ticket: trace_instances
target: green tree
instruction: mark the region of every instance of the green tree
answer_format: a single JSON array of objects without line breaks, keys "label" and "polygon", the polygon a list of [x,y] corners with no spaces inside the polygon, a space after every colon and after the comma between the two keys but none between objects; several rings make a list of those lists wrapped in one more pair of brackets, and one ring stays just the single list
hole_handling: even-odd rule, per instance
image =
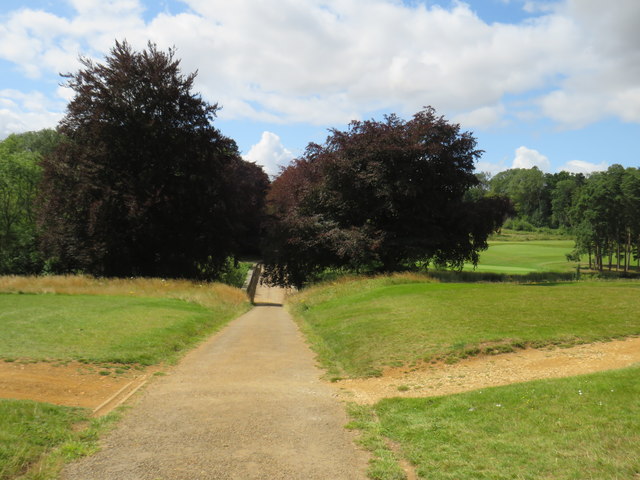
[{"label": "green tree", "polygon": [[39,251],[35,217],[35,200],[41,175],[40,163],[43,156],[51,153],[57,144],[59,136],[53,130],[41,130],[43,131],[11,135],[0,143],[0,274],[31,274],[40,272],[43,265],[43,257]]},{"label": "green tree", "polygon": [[529,169],[516,168],[497,173],[490,181],[491,189],[491,193],[500,195],[504,195],[510,198],[514,204],[516,214],[521,218],[537,226],[542,226],[546,224],[545,219],[547,212],[547,205],[545,202],[545,174],[536,167]]},{"label": "green tree", "polygon": [[224,266],[228,257],[236,254],[245,225],[238,222],[240,200],[231,196],[238,193],[231,184],[242,160],[234,141],[222,135],[212,124],[218,107],[207,103],[192,90],[196,74],[183,75],[173,49],[163,52],[151,43],[141,52],[134,52],[127,42],[117,42],[102,64],[81,58],[83,69],[67,75],[68,85],[75,93],[58,128],[65,139],[59,148],[44,160],[40,218],[46,251],[57,258],[62,270],[80,269],[93,274],[111,276],[214,277]]},{"label": "green tree", "polygon": [[476,201],[480,199],[489,195],[491,187],[490,185],[491,177],[490,173],[486,172],[476,172],[475,175],[477,179],[478,183],[474,186],[470,188],[465,194],[465,200],[472,201]]},{"label": "green tree", "polygon": [[623,268],[628,269],[633,232],[637,231],[637,226],[640,220],[635,214],[637,205],[634,200],[635,192],[637,188],[634,169],[626,170],[620,165],[614,164],[605,172],[598,172],[591,175],[577,192],[571,211],[571,219],[576,235],[576,252],[593,255],[594,267],[602,271],[607,264],[609,271],[615,265],[617,271]]},{"label": "green tree", "polygon": [[628,272],[634,255],[638,263],[638,268],[640,268],[640,170],[637,168],[626,168],[624,176],[620,185],[623,209],[624,223],[624,243],[625,257],[624,270]]},{"label": "green tree", "polygon": [[550,226],[571,229],[571,222],[570,211],[576,194],[585,181],[584,175],[580,174],[574,174],[567,172],[561,172],[551,175],[552,181],[548,182],[550,185],[551,217]]}]

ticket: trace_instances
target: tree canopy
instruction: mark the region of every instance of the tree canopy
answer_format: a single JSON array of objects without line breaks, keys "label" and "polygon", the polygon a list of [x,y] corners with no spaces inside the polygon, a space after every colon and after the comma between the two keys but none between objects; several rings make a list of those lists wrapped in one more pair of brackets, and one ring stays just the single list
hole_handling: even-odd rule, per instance
[{"label": "tree canopy", "polygon": [[38,248],[35,214],[35,200],[41,175],[40,160],[54,149],[58,142],[59,136],[52,130],[43,130],[38,132],[31,132],[10,135],[0,143],[0,274],[38,273],[42,270],[44,259]]},{"label": "tree canopy", "polygon": [[273,183],[268,199],[270,216],[265,251],[266,272],[273,283],[300,285],[322,269],[345,267],[355,270],[370,269],[389,271],[405,268],[419,262],[459,268],[466,262],[478,262],[478,252],[486,248],[488,235],[499,228],[511,209],[509,200],[501,196],[484,197],[476,200],[464,197],[467,191],[479,183],[474,173],[474,163],[482,152],[476,149],[476,140],[469,132],[461,133],[459,125],[449,123],[431,108],[425,108],[407,122],[394,115],[385,116],[384,121],[353,121],[346,131],[332,130],[324,145],[310,144],[303,156],[295,160]]},{"label": "tree canopy", "polygon": [[[183,75],[173,49],[163,53],[151,42],[143,52],[135,52],[127,42],[117,42],[102,64],[81,57],[82,67],[78,72],[65,75],[68,85],[75,93],[58,128],[63,137],[61,145],[43,161],[43,180],[40,195],[40,222],[43,227],[43,244],[49,255],[55,256],[62,270],[78,269],[98,275],[123,276],[214,277],[228,257],[241,250],[243,234],[256,230],[256,216],[242,216],[247,208],[239,197],[246,195],[259,211],[268,185],[268,178],[260,168],[241,159],[235,142],[224,136],[212,125],[218,106],[209,104],[192,91],[196,73]],[[248,189],[242,192],[233,184],[240,179]]]},{"label": "tree canopy", "polygon": [[570,217],[576,237],[576,255],[587,254],[590,266],[602,271],[607,257],[609,270],[615,264],[617,270],[629,271],[633,257],[640,263],[640,171],[636,168],[625,168],[614,163],[607,171],[592,174],[580,189],[575,191],[570,212]]}]

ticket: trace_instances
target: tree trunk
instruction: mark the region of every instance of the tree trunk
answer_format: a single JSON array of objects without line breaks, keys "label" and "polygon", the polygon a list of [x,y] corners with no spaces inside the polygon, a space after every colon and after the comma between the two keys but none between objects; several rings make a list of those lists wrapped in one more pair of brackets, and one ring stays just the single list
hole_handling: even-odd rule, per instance
[{"label": "tree trunk", "polygon": [[626,274],[627,272],[628,274],[630,265],[631,259],[631,232],[629,228],[627,231],[627,240],[625,248],[625,263],[624,270]]}]

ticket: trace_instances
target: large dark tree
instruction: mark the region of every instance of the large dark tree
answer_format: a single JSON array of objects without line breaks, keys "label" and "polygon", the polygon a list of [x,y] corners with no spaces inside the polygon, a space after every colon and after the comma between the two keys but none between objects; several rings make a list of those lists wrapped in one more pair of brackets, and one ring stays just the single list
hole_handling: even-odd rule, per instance
[{"label": "large dark tree", "polygon": [[460,132],[460,127],[436,115],[433,109],[427,108],[406,122],[394,115],[387,116],[384,121],[352,122],[347,131],[332,130],[324,145],[310,144],[305,154],[286,169],[274,182],[269,195],[270,223],[265,251],[266,269],[272,282],[301,284],[321,269],[343,267],[355,270],[370,269],[393,271],[421,262],[459,268],[467,261],[477,263],[478,252],[486,248],[488,235],[500,227],[511,209],[510,202],[504,197],[487,197],[476,200],[465,199],[465,193],[479,182],[474,173],[474,162],[481,154],[472,135]]},{"label": "large dark tree", "polygon": [[230,196],[238,191],[229,185],[241,169],[251,169],[240,157],[235,143],[211,125],[218,107],[207,103],[192,90],[196,74],[183,75],[173,50],[164,53],[151,43],[143,52],[133,51],[129,44],[117,42],[103,63],[96,63],[86,58],[80,59],[84,68],[66,77],[75,94],[58,129],[64,139],[62,145],[43,162],[44,171],[41,195],[41,222],[44,232],[44,245],[50,255],[56,255],[63,270],[80,269],[97,275],[118,276],[131,275],[185,277],[214,276],[228,256],[236,253],[239,243],[238,237],[248,228],[238,223],[240,201]]}]

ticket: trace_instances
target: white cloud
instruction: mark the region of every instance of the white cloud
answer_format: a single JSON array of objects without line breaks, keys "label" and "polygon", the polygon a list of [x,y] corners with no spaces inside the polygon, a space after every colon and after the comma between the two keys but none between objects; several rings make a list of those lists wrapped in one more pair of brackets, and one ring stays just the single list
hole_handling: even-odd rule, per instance
[{"label": "white cloud", "polygon": [[545,12],[550,12],[554,11],[558,6],[554,3],[535,1],[525,1],[523,6],[523,10],[530,13]]},{"label": "white cloud", "polygon": [[512,164],[512,168],[518,168],[529,169],[533,167],[537,167],[543,171],[548,171],[550,166],[549,158],[534,149],[530,149],[524,146],[516,148],[515,157]]},{"label": "white cloud", "polygon": [[266,131],[262,133],[260,141],[251,147],[249,151],[243,158],[248,161],[253,162],[262,166],[267,174],[274,176],[278,174],[281,167],[286,167],[294,157],[293,153],[284,147],[279,136],[271,132]]},{"label": "white cloud", "polygon": [[509,166],[503,161],[498,163],[494,162],[479,161],[476,163],[475,170],[477,172],[488,172],[492,176],[502,171],[509,169]]},{"label": "white cloud", "polygon": [[598,171],[603,171],[607,170],[609,166],[606,162],[602,162],[598,164],[593,163],[584,161],[577,160],[573,160],[568,162],[557,170],[560,171],[566,171],[574,173],[580,173],[587,174],[592,173]]},{"label": "white cloud", "polygon": [[56,109],[56,104],[50,101],[41,92],[31,92],[26,94],[12,89],[0,90],[0,138],[4,138],[10,134],[46,128],[53,128],[62,117],[61,111]]},{"label": "white cloud", "polygon": [[565,77],[556,90],[540,98],[542,110],[547,116],[568,127],[578,128],[608,116],[614,116],[628,122],[640,123],[640,93],[638,89],[638,79],[640,75],[640,31],[637,26],[640,15],[640,3],[636,0],[617,0],[614,5],[604,7],[600,0],[567,0],[555,15],[564,17],[572,22],[574,30],[579,37],[581,46],[574,51],[574,59],[569,63],[570,67],[560,71]]},{"label": "white cloud", "polygon": [[637,84],[640,77],[640,31],[637,27],[640,7],[638,0],[616,0],[615,7],[603,8],[600,0],[527,1],[523,8],[543,14],[518,24],[486,23],[465,3],[457,0],[449,10],[423,1],[411,5],[395,0],[283,0],[276,5],[252,0],[182,0],[188,11],[174,15],[162,12],[145,24],[140,0],[67,0],[76,11],[69,19],[39,10],[21,9],[9,14],[0,26],[0,58],[14,63],[30,78],[76,70],[78,53],[102,58],[117,39],[127,38],[136,48],[143,48],[149,38],[163,48],[176,45],[185,71],[200,70],[196,86],[210,102],[221,101],[223,118],[249,118],[264,121],[336,124],[385,108],[408,116],[428,104],[468,125],[482,127],[501,123],[511,107],[504,98],[532,91],[549,92],[515,109],[535,109],[565,126],[576,128],[612,115],[629,122],[640,122],[640,97]]},{"label": "white cloud", "polygon": [[486,128],[503,123],[502,119],[506,111],[503,105],[481,107],[472,111],[460,114],[454,117],[453,122],[460,123],[463,129],[475,127]]}]

